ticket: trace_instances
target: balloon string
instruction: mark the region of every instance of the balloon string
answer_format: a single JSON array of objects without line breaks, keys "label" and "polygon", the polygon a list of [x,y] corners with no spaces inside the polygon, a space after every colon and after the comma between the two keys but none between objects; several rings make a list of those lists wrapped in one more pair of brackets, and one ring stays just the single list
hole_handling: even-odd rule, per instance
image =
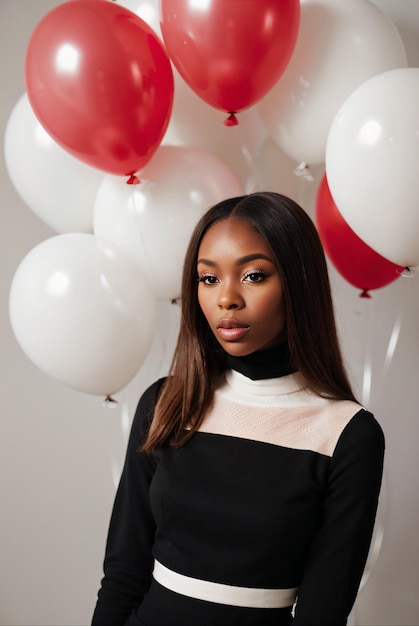
[{"label": "balloon string", "polygon": [[229,116],[224,120],[224,125],[229,126],[227,127],[237,126],[239,123],[236,116],[235,112],[229,112]]},{"label": "balloon string", "polygon": [[400,308],[394,322],[387,347],[386,353],[382,369],[380,380],[380,387],[377,393],[377,397],[380,397],[383,388],[384,388],[387,378],[394,356],[399,339],[402,324],[402,320],[403,314]]},{"label": "balloon string", "polygon": [[386,376],[389,369],[394,356],[400,333],[402,321],[402,312],[400,309],[399,311],[393,327],[388,345],[383,367],[383,372],[382,379]]},{"label": "balloon string", "polygon": [[[375,315],[374,307],[369,303],[364,306],[368,307],[367,312],[367,318],[365,326],[365,349],[362,388],[362,404],[367,408],[371,401],[372,381],[372,346],[373,326]],[[382,498],[381,496],[377,513],[373,536],[367,561],[360,584],[360,589],[364,586],[371,574],[375,566],[382,547],[384,535],[385,523],[382,512]],[[351,616],[355,617],[356,624],[356,611],[357,607],[355,602]],[[383,488],[384,486],[384,476],[383,478]]]},{"label": "balloon string", "polygon": [[[131,421],[130,410],[126,399],[121,403],[120,420],[120,430],[121,438],[112,438],[112,448],[110,452],[110,459],[112,483],[115,490],[117,489],[121,476],[123,465],[124,456],[129,436]],[[118,451],[113,448],[116,443],[119,449]]]},{"label": "balloon string", "polygon": [[[377,561],[382,549],[385,533],[387,511],[388,509],[388,499],[386,483],[386,476],[384,472],[383,477],[381,492],[377,512],[373,535],[369,552],[365,568],[359,586],[359,590],[363,589],[376,565]],[[356,626],[358,624],[357,613],[358,603],[355,602],[348,621],[348,625]]]},{"label": "balloon string", "polygon": [[[116,491],[118,485],[121,473],[121,465],[113,452],[111,455],[111,473],[112,483]],[[117,407],[119,407],[119,402],[114,399],[111,395],[106,395],[101,405],[107,409],[113,410]],[[112,419],[112,424],[114,423]]]},{"label": "balloon string", "polygon": [[[375,525],[373,538],[365,569],[360,584],[360,589],[362,589],[373,571],[382,548],[385,533],[386,521],[386,513],[388,509],[388,496],[387,489],[386,476],[384,473],[380,498]],[[380,384],[376,397],[380,397],[386,382],[389,371],[394,358],[400,335],[402,325],[403,311],[400,307],[395,318],[388,342],[385,356],[380,378]],[[369,339],[368,344],[367,353],[364,370],[364,382],[363,395],[365,399],[369,398],[371,391],[371,343]],[[372,333],[371,322],[374,318],[373,313],[370,309],[369,322],[367,332],[367,338],[370,338]],[[409,267],[405,269],[409,272],[401,275],[410,276],[414,275]],[[354,607],[354,612],[356,612],[356,603]]]},{"label": "balloon string", "polygon": [[388,506],[388,492],[386,475],[384,471],[382,485],[377,512],[372,542],[370,548],[366,565],[360,584],[360,590],[365,585],[375,566],[382,548],[385,532],[386,521]]},{"label": "balloon string", "polygon": [[157,371],[158,377],[168,374],[163,368],[164,363],[170,363],[172,360],[174,347],[171,343],[172,337],[177,337],[179,330],[179,317],[181,301],[181,298],[176,298],[171,301],[167,310],[168,322],[166,317],[163,324],[159,319],[159,328],[165,331],[159,335],[162,347],[160,354]]},{"label": "balloon string", "polygon": [[374,308],[370,303],[366,304],[367,310],[367,320],[365,328],[365,333],[366,335],[364,343],[365,347],[364,360],[364,364],[362,376],[362,404],[367,408],[371,400],[372,376],[372,340],[373,334]]},{"label": "balloon string", "polygon": [[245,143],[243,139],[243,134],[241,131],[241,127],[237,126],[231,133],[235,134],[235,139],[244,162],[246,169],[246,175],[244,178],[244,185],[246,193],[252,193],[255,189],[254,170],[254,160],[252,155],[250,151]]},{"label": "balloon string", "polygon": [[378,514],[375,524],[374,535],[370,549],[368,560],[363,574],[359,588],[362,589],[366,583],[372,572],[374,568],[381,550],[383,542],[384,536],[384,532],[385,528],[383,520],[380,519]]},{"label": "balloon string", "polygon": [[[145,274],[150,275],[150,271],[151,265],[149,257],[147,251],[146,240],[141,226],[140,224],[139,232],[142,248],[144,252],[144,259],[147,270],[142,272]],[[141,200],[139,200],[135,191],[135,188],[133,188],[131,197],[133,206],[135,210],[135,214],[139,214],[143,211],[143,207],[141,205]],[[141,189],[143,190],[148,188],[151,183],[146,180],[143,184]],[[141,194],[141,190],[139,193]]]}]

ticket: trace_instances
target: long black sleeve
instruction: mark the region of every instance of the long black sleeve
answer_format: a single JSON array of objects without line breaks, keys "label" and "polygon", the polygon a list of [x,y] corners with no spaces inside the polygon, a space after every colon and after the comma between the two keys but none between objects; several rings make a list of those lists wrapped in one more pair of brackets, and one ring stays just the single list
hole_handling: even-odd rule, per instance
[{"label": "long black sleeve", "polygon": [[159,381],[145,392],[139,402],[133,421],[123,470],[114,503],[109,530],[104,563],[104,573],[91,626],[122,626],[127,619],[133,608],[139,605],[145,592],[149,587],[153,562],[152,547],[154,540],[155,526],[149,503],[149,486],[155,470],[155,459],[153,455],[138,451],[146,435],[153,412]]},{"label": "long black sleeve", "polygon": [[321,527],[312,546],[299,591],[295,617],[291,626],[344,626],[354,603],[367,558],[374,525],[382,477],[384,450],[384,437],[380,426],[370,413],[361,410],[350,422],[342,433],[335,450],[331,463]]}]

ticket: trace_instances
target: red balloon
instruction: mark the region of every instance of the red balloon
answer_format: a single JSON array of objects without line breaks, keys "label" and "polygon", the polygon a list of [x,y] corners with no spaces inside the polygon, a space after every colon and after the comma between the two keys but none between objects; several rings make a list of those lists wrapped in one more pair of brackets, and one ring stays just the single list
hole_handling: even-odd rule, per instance
[{"label": "red balloon", "polygon": [[405,268],[395,264],[386,259],[372,249],[360,239],[343,219],[331,195],[327,181],[326,175],[324,175],[319,187],[316,200],[316,219],[318,232],[324,248],[327,255],[337,270],[349,283],[362,290],[361,297],[370,297],[369,290],[377,289],[386,285],[398,278]]},{"label": "red balloon", "polygon": [[[249,107],[261,99],[276,83],[287,66],[295,46],[300,22],[300,4],[298,0],[161,0],[161,29],[168,53],[173,63],[185,81],[194,92],[211,106],[233,114]],[[233,125],[238,122],[232,114],[227,125]]]},{"label": "red balloon", "polygon": [[36,117],[55,141],[75,157],[96,168],[113,174],[130,175],[142,168],[150,159],[161,142],[171,115],[174,89],[173,74],[169,58],[162,42],[151,28],[133,12],[115,3],[104,0],[71,0],[58,6],[45,15],[32,33],[26,52],[25,67],[25,78],[27,94]]}]

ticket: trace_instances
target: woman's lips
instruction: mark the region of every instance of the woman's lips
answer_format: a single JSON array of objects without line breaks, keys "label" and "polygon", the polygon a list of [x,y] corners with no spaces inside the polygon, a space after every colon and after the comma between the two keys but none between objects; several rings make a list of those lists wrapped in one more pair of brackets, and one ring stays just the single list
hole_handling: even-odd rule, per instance
[{"label": "woman's lips", "polygon": [[231,318],[227,318],[219,321],[217,325],[217,329],[218,333],[223,340],[228,341],[234,341],[242,338],[246,334],[250,327],[246,324],[235,319]]}]

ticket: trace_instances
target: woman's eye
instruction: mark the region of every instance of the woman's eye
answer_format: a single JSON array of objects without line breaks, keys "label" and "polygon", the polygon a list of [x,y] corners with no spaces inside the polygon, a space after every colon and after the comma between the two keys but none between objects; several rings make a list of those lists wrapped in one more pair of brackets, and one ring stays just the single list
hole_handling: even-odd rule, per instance
[{"label": "woman's eye", "polygon": [[263,281],[266,277],[266,274],[262,272],[258,271],[259,272],[251,272],[247,273],[244,277],[244,280],[250,282],[255,283]]},{"label": "woman's eye", "polygon": [[202,275],[198,277],[198,282],[207,285],[212,285],[217,283],[218,281],[217,277],[214,275],[206,274],[208,275]]}]

